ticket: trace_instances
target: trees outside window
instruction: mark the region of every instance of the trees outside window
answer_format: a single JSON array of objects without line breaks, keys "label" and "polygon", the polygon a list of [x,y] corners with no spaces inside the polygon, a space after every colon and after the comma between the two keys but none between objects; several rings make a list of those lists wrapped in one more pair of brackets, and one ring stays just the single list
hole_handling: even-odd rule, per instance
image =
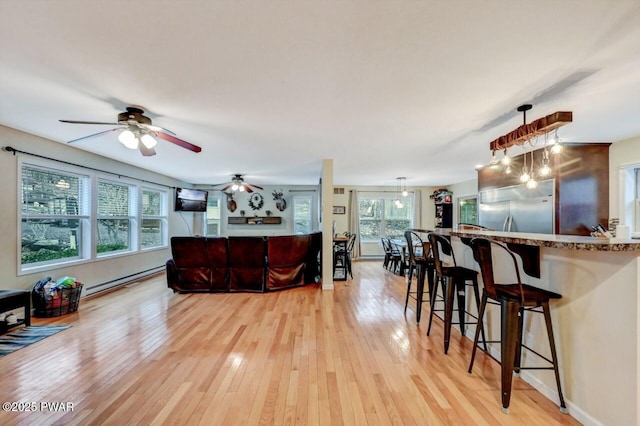
[{"label": "trees outside window", "polygon": [[382,238],[400,239],[404,237],[404,232],[408,229],[412,227],[413,209],[413,203],[411,198],[402,198],[402,207],[399,207],[396,197],[390,196],[371,197],[361,196],[359,209],[360,233],[361,241],[378,241]]}]

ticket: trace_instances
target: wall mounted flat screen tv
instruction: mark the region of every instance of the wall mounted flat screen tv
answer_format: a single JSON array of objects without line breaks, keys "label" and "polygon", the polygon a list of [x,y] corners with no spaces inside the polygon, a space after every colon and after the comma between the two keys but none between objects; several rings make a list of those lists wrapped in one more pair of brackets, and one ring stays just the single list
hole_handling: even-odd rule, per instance
[{"label": "wall mounted flat screen tv", "polygon": [[193,189],[176,188],[175,207],[175,211],[205,212],[207,207],[208,191]]}]

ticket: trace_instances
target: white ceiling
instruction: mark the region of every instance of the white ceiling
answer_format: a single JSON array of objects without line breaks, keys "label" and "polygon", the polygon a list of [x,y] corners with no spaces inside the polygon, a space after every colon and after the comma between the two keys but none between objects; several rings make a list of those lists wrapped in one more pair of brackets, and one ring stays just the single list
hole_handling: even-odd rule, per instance
[{"label": "white ceiling", "polygon": [[247,181],[258,184],[317,184],[323,158],[334,158],[335,184],[394,185],[398,176],[407,176],[407,185],[444,185],[475,178],[474,165],[490,161],[489,142],[521,125],[524,118],[514,109],[525,101],[535,104],[527,122],[559,110],[573,112],[574,121],[558,132],[567,142],[612,142],[640,135],[640,1],[615,0],[564,1],[554,0],[309,1],[295,0],[269,1],[55,0],[0,0],[0,124],[62,142],[105,130],[104,126],[64,124],[57,119],[112,121],[128,105],[142,105],[155,124],[172,130],[179,137],[203,148],[198,155],[160,140],[155,157],[145,157],[120,145],[115,133],[79,142],[73,146],[197,184],[227,183],[232,173],[245,173]]}]

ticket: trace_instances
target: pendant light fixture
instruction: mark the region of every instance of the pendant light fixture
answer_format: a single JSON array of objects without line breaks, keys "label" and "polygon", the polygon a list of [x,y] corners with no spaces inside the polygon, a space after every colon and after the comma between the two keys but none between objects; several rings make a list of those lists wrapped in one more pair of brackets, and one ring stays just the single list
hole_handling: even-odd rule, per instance
[{"label": "pendant light fixture", "polygon": [[405,177],[398,177],[397,179],[396,177],[397,183],[397,195],[396,199],[394,203],[396,207],[400,209],[403,208],[403,204],[401,200],[401,195],[405,198],[408,194],[404,185],[404,183],[406,179]]},{"label": "pendant light fixture", "polygon": [[[556,132],[558,128],[572,121],[572,112],[556,112],[527,124],[526,113],[534,107],[530,104],[522,104],[516,110],[523,113],[523,124],[516,129],[503,136],[492,141],[489,146],[492,153],[491,165],[495,166],[501,163],[505,168],[505,173],[509,175],[512,171],[511,164],[511,158],[508,153],[508,149],[514,146],[520,146],[524,150],[523,159],[523,166],[519,180],[529,188],[534,190],[537,186],[536,175],[543,179],[552,175],[549,154],[559,154],[563,150]],[[541,164],[536,174],[533,152],[541,136],[545,136]],[[503,150],[503,158],[499,161],[496,155],[496,151]],[[554,131],[554,136],[549,140],[550,133]],[[529,162],[526,160],[529,153]]]}]

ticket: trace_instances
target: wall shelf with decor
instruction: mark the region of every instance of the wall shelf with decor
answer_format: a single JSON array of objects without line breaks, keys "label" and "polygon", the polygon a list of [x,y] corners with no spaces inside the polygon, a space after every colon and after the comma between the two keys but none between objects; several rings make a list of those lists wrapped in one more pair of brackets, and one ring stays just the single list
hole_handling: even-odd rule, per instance
[{"label": "wall shelf with decor", "polygon": [[275,216],[256,216],[252,217],[251,216],[247,217],[228,217],[228,224],[233,225],[258,225],[262,224],[267,225],[277,224],[281,224],[283,218]]}]

